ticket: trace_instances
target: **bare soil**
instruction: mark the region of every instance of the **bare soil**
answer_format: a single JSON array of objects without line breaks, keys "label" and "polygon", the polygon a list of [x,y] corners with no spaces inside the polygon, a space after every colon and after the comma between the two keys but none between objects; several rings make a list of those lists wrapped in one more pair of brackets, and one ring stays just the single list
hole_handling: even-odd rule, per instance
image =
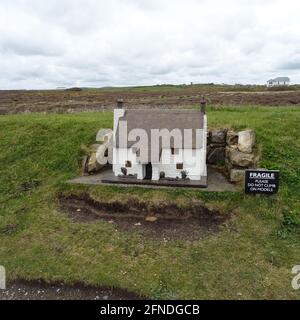
[{"label": "bare soil", "polygon": [[80,195],[60,196],[60,203],[61,211],[69,216],[75,223],[91,223],[99,220],[106,221],[114,225],[117,230],[126,231],[133,231],[141,233],[145,237],[162,240],[181,239],[196,240],[200,239],[211,233],[219,231],[220,226],[226,222],[230,217],[230,215],[221,213],[219,211],[207,208],[201,201],[193,200],[188,206],[183,208],[173,203],[158,203],[152,204],[148,202],[138,201],[134,199],[130,199],[125,202],[114,201],[112,202],[102,202],[94,200],[87,194]]},{"label": "bare soil", "polygon": [[210,105],[267,105],[271,106],[300,105],[300,91],[271,91],[243,92],[231,91],[223,92],[216,90],[209,89],[206,91],[201,90],[196,86],[187,86],[183,89],[173,90],[144,90],[116,89],[115,91],[102,89],[96,90],[90,90],[84,89],[80,91],[65,90],[33,91],[22,90],[18,91],[10,91],[0,90],[0,115],[33,112],[65,112],[97,111],[114,109],[117,98],[123,98],[127,108],[175,108],[179,106],[189,106],[198,104],[202,95],[204,94]]},{"label": "bare soil", "polygon": [[8,284],[6,290],[0,290],[0,300],[139,300],[144,298],[122,289],[112,288],[85,286],[81,284],[67,285],[61,283],[49,284],[42,281],[25,281],[19,280]]}]

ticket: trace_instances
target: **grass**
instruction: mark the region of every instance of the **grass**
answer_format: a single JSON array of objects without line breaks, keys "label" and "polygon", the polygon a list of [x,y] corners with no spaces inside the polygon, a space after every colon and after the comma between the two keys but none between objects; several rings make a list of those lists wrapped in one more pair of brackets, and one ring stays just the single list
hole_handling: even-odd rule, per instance
[{"label": "grass", "polygon": [[[249,127],[255,129],[262,154],[261,166],[270,169],[279,169],[281,173],[281,183],[279,195],[272,197],[259,197],[247,196],[242,193],[212,193],[178,189],[155,190],[139,188],[122,188],[114,186],[69,186],[63,182],[79,173],[80,145],[92,143],[98,128],[112,126],[112,113],[86,113],[65,115],[17,115],[0,117],[0,265],[5,265],[9,280],[20,279],[43,279],[47,281],[82,282],[88,284],[121,287],[152,298],[163,299],[177,298],[220,299],[299,299],[300,292],[291,288],[291,268],[300,263],[300,190],[300,134],[299,130],[300,109],[291,107],[240,107],[212,108],[208,110],[209,127],[232,127],[238,129]],[[57,197],[59,192],[68,193],[88,192],[96,199],[123,199],[129,197],[136,197],[155,202],[165,200],[182,202],[200,198],[208,205],[232,213],[232,219],[221,231],[198,241],[173,240],[168,242],[143,238],[140,234],[116,231],[113,226],[105,222],[86,224],[74,223],[59,211]]]}]

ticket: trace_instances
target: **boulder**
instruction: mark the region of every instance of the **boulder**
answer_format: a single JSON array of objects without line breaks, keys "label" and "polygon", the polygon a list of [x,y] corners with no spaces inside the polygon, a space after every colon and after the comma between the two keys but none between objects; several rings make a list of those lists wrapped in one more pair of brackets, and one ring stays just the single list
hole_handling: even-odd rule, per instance
[{"label": "boulder", "polygon": [[253,147],[255,143],[255,132],[252,130],[247,130],[239,132],[238,137],[238,147],[239,151],[250,154],[251,152],[252,154]]},{"label": "boulder", "polygon": [[96,141],[99,142],[104,142],[108,141],[109,137],[113,135],[113,131],[110,129],[102,129],[100,130],[99,130],[96,136]]},{"label": "boulder", "polygon": [[228,158],[232,165],[234,166],[243,167],[248,168],[246,167],[251,167],[253,166],[255,162],[255,158],[254,154],[245,153],[241,152],[235,148],[227,147],[226,150],[226,155],[228,155]]},{"label": "boulder", "polygon": [[229,159],[225,157],[225,167],[228,174],[230,174],[230,172],[233,167],[233,166],[229,160]]},{"label": "boulder", "polygon": [[231,130],[230,129],[227,133],[226,138],[226,142],[228,146],[230,146],[238,144],[238,133]]},{"label": "boulder", "polygon": [[102,144],[93,144],[89,146],[89,151],[92,152],[96,152],[101,145]]},{"label": "boulder", "polygon": [[158,218],[154,216],[147,216],[145,219],[145,221],[150,222],[154,222],[158,220]]},{"label": "boulder", "polygon": [[225,148],[223,147],[219,147],[215,148],[210,148],[207,158],[207,162],[210,164],[217,164],[224,163],[225,159]]},{"label": "boulder", "polygon": [[102,168],[104,166],[100,164],[99,164],[97,160],[96,153],[97,152],[93,152],[89,157],[87,162],[86,169],[88,173],[91,173],[96,172]]},{"label": "boulder", "polygon": [[231,169],[230,172],[230,180],[231,182],[240,183],[245,181],[245,171],[241,169]]},{"label": "boulder", "polygon": [[96,157],[98,164],[105,165],[108,163],[109,153],[109,146],[107,144],[104,144],[100,145],[96,152]]},{"label": "boulder", "polygon": [[88,159],[89,158],[86,154],[83,158],[82,163],[82,171],[84,175],[87,171],[87,167]]},{"label": "boulder", "polygon": [[227,146],[225,149],[225,158],[229,160],[230,158],[230,154],[232,151],[233,150],[238,150],[237,145],[232,145],[234,146]]},{"label": "boulder", "polygon": [[212,149],[223,147],[225,150],[225,146],[224,143],[220,144],[221,143],[213,143],[209,144],[209,147]]},{"label": "boulder", "polygon": [[220,129],[216,130],[212,130],[210,134],[210,142],[213,143],[221,144],[225,144],[226,140],[226,130],[224,129]]}]

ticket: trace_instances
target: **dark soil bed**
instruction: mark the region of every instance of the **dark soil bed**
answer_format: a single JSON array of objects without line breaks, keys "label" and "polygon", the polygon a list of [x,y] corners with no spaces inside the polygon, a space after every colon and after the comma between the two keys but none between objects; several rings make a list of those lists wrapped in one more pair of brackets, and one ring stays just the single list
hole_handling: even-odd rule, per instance
[{"label": "dark soil bed", "polygon": [[186,239],[197,240],[212,232],[217,232],[222,224],[223,224],[230,218],[230,214],[223,214],[216,210],[209,209],[200,201],[194,200],[186,207],[180,207],[176,204],[168,202],[153,204],[149,202],[141,201],[134,199],[130,199],[125,202],[114,201],[112,202],[103,202],[94,200],[87,194],[79,195],[59,196],[61,211],[69,216],[75,223],[91,223],[98,220],[106,221],[114,225],[118,230],[125,231],[136,231],[141,233],[145,236],[157,239]]},{"label": "dark soil bed", "polygon": [[[142,92],[137,92],[129,88],[112,90],[84,90],[76,91],[50,90],[48,91],[0,90],[0,115],[21,113],[36,112],[49,113],[54,112],[71,112],[94,111],[112,110],[115,106],[117,97],[121,97],[125,100],[126,108],[176,108],[198,104],[204,93],[207,100],[210,105],[266,105],[271,106],[300,105],[300,91],[288,91],[238,92],[233,91],[229,92],[221,92],[222,89],[213,87],[204,89],[198,86],[185,86],[184,88],[176,90],[168,90],[154,91],[150,89]],[[232,90],[238,89],[233,87]]]},{"label": "dark soil bed", "polygon": [[139,296],[122,289],[114,288],[99,287],[85,286],[81,284],[70,285],[66,285],[62,283],[50,284],[40,281],[15,281],[8,284],[6,290],[0,290],[0,300],[138,300],[143,298]]}]

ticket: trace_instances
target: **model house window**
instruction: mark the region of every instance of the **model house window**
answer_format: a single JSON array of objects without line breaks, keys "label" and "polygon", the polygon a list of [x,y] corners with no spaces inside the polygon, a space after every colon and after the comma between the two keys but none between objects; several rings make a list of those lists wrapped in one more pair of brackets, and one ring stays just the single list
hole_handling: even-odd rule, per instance
[{"label": "model house window", "polygon": [[126,161],[125,164],[126,169],[127,168],[131,168],[132,166],[132,165],[131,161]]},{"label": "model house window", "polygon": [[176,165],[176,169],[181,170],[183,169],[183,163],[177,163]]},{"label": "model house window", "polygon": [[179,153],[179,149],[171,148],[171,154],[174,155],[178,155]]}]

